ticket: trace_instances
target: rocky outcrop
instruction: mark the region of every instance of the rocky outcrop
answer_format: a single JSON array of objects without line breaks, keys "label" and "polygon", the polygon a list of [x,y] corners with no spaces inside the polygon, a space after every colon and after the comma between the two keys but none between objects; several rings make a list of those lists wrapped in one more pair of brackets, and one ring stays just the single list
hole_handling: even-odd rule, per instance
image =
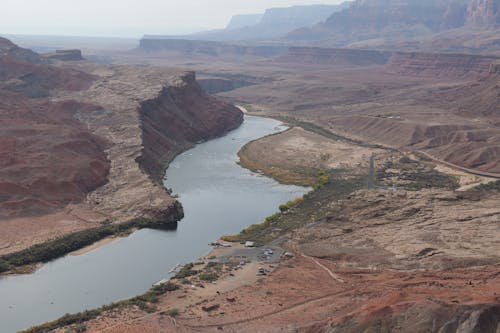
[{"label": "rocky outcrop", "polygon": [[183,55],[200,55],[214,57],[233,57],[237,56],[262,57],[273,57],[286,52],[287,47],[266,45],[260,46],[247,46],[209,41],[180,39],[164,38],[160,36],[147,36],[141,39],[139,48],[144,51],[151,52],[160,51],[177,53]]},{"label": "rocky outcrop", "polygon": [[32,51],[27,49],[21,48],[10,41],[10,40],[0,37],[0,58],[3,59],[15,60],[20,61],[32,63],[39,63],[43,62],[42,58],[36,53]]},{"label": "rocky outcrop", "polygon": [[9,41],[4,39],[0,39],[0,89],[17,92],[30,97],[46,97],[50,95],[51,91],[55,89],[76,91],[88,88],[96,76],[71,69],[62,69],[46,64],[47,59],[40,56],[32,51],[20,48]]},{"label": "rocky outcrop", "polygon": [[219,136],[239,126],[243,120],[243,114],[239,109],[206,94],[196,80],[194,72],[183,74],[178,84],[166,87],[162,90],[156,98],[142,102],[139,109],[144,147],[141,155],[137,160],[143,168],[157,180],[161,180],[166,167],[173,157],[195,143]]},{"label": "rocky outcrop", "polygon": [[362,66],[386,64],[391,53],[367,50],[345,49],[311,48],[313,47],[291,47],[287,53],[277,58],[276,61],[281,62],[292,62],[304,64],[335,65],[351,65]]},{"label": "rocky outcrop", "polygon": [[466,20],[466,25],[477,26],[496,26],[500,25],[500,0],[472,0],[469,5],[467,9]]}]

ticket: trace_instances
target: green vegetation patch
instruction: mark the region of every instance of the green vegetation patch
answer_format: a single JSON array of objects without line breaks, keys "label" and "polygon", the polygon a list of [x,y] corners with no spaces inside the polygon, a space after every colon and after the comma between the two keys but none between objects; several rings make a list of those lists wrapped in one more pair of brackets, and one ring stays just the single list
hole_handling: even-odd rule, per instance
[{"label": "green vegetation patch", "polygon": [[259,246],[264,245],[278,238],[282,235],[313,222],[329,220],[336,211],[341,209],[335,203],[348,197],[353,192],[366,187],[366,175],[353,174],[349,174],[347,170],[337,170],[324,171],[328,177],[328,181],[324,182],[322,186],[317,186],[313,191],[307,194],[298,202],[288,207],[288,203],[284,205],[289,208],[266,218],[262,223],[252,225],[243,230],[238,235],[223,236],[222,239],[226,241],[237,242],[254,241]]},{"label": "green vegetation patch", "polygon": [[[479,191],[500,191],[500,179],[499,181],[491,182],[486,184],[482,184],[475,187],[474,190]],[[0,264],[1,266],[1,262]]]},{"label": "green vegetation patch", "polygon": [[437,171],[434,164],[427,162],[413,160],[408,157],[403,157],[396,161],[388,161],[381,167],[377,169],[377,181],[379,185],[388,186],[396,186],[411,191],[418,191],[424,189],[428,189],[437,188],[453,190],[457,189],[459,185],[458,179],[454,176]]},{"label": "green vegetation patch", "polygon": [[79,327],[85,327],[85,323],[96,318],[105,312],[116,310],[131,306],[136,306],[147,312],[151,312],[155,310],[151,303],[158,303],[158,297],[169,292],[176,290],[178,286],[169,282],[154,287],[144,294],[136,297],[107,305],[92,310],[88,310],[75,314],[67,314],[57,320],[34,327],[21,332],[22,333],[46,333],[60,328],[75,325],[71,330],[78,332],[76,329]]},{"label": "green vegetation patch", "polygon": [[197,275],[199,272],[200,271],[196,270],[193,269],[194,265],[193,263],[189,263],[189,264],[184,265],[181,269],[174,277],[174,278],[179,279],[184,279],[191,276]]},{"label": "green vegetation patch", "polygon": [[104,222],[101,226],[94,228],[81,231],[66,235],[44,243],[35,245],[21,251],[4,255],[0,257],[0,273],[8,271],[14,268],[33,264],[41,262],[47,262],[55,259],[82,248],[93,244],[98,241],[110,236],[117,235],[127,232],[133,229],[152,228],[166,228],[175,226],[175,221],[183,217],[182,207],[178,206],[179,216],[173,216],[171,221],[163,221],[140,218],[121,224],[112,224],[109,222]]}]

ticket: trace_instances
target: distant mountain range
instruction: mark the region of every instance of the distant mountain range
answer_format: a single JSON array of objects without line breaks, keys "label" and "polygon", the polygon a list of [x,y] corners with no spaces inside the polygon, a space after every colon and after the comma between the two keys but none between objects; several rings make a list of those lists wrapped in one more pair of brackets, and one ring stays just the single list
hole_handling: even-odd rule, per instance
[{"label": "distant mountain range", "polygon": [[297,29],[287,34],[287,41],[294,43],[319,43],[323,45],[342,47],[373,48],[384,48],[433,49],[469,52],[479,52],[487,48],[500,49],[500,0],[357,0],[348,8],[342,11],[334,13],[325,21],[314,26]]},{"label": "distant mountain range", "polygon": [[[292,46],[310,46],[409,51],[469,53],[500,55],[500,0],[358,0],[351,2],[345,2],[339,5],[319,5],[269,9],[262,15],[236,15],[225,29],[210,31],[184,36],[144,36],[141,46],[147,45],[150,50],[155,40],[176,39],[225,42],[242,45],[249,44]],[[167,45],[163,40],[161,49],[169,48],[178,44],[172,43]]]},{"label": "distant mountain range", "polygon": [[225,29],[202,32],[189,35],[177,36],[156,36],[146,35],[145,38],[169,38],[199,40],[224,41],[236,41],[259,40],[274,39],[283,37],[291,31],[299,28],[312,26],[325,20],[334,13],[347,8],[352,3],[346,2],[339,5],[322,5],[296,6],[284,8],[275,8],[267,9],[264,14],[246,15],[235,15]]}]

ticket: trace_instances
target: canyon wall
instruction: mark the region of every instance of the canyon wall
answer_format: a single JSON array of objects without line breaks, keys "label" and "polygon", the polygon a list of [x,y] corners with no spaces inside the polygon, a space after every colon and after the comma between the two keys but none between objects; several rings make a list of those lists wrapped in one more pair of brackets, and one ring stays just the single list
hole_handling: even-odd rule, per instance
[{"label": "canyon wall", "polygon": [[391,53],[367,50],[345,49],[315,48],[317,47],[290,47],[287,53],[275,59],[280,62],[294,62],[304,64],[335,65],[354,65],[361,66],[386,64]]},{"label": "canyon wall", "polygon": [[169,161],[178,154],[195,143],[216,137],[238,127],[243,122],[243,114],[239,109],[206,94],[197,82],[194,72],[190,72],[183,75],[179,84],[163,88],[156,98],[142,102],[139,109],[144,147],[141,155],[137,160],[145,171],[152,175],[154,179],[161,180],[165,169]]}]

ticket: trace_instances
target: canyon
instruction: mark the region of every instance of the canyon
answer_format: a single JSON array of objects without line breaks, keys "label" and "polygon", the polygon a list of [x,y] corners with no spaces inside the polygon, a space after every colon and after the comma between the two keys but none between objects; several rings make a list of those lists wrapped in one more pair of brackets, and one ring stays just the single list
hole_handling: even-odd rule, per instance
[{"label": "canyon", "polygon": [[238,126],[244,120],[240,110],[203,92],[196,81],[195,73],[170,69],[142,69],[123,66],[104,66],[83,62],[76,64],[60,63],[50,64],[33,52],[19,48],[6,40],[2,40],[2,75],[1,152],[2,156],[1,213],[3,230],[0,242],[1,254],[18,251],[39,243],[77,231],[98,227],[104,222],[120,223],[139,218],[170,221],[173,216],[182,216],[181,208],[160,184],[164,168],[174,156],[198,142],[221,135]]},{"label": "canyon", "polygon": [[[281,133],[277,127],[267,136],[246,143],[235,158],[225,156],[230,166],[259,179],[312,187],[310,192],[276,206],[275,213],[233,234],[218,235],[211,252],[188,264],[175,266],[169,279],[160,280],[145,294],[104,307],[62,317],[25,332],[187,332],[378,332],[498,333],[500,326],[499,190],[500,168],[500,92],[499,5],[497,0],[355,0],[327,13],[325,8],[299,21],[301,7],[235,18],[226,29],[183,36],[145,35],[134,49],[108,51],[83,58],[106,60],[108,66],[77,58],[43,56],[0,39],[0,226],[0,270],[24,249],[82,231],[125,225],[127,231],[154,226],[172,226],[185,215],[188,222],[208,203],[202,202],[185,213],[181,205],[203,192],[196,172],[224,172],[225,166],[204,157],[181,183],[189,189],[177,198],[164,182],[165,171],[176,156],[190,148],[206,157],[203,142],[222,136],[233,145],[244,118],[242,110],[249,116],[271,118],[282,122],[289,128]],[[219,194],[225,208],[209,207],[222,218],[201,216],[199,231],[205,235],[208,221],[223,225],[230,214],[237,194]],[[287,26],[253,38],[252,34],[274,25]],[[167,172],[184,172],[176,161]],[[256,213],[249,198],[245,207]]]}]

